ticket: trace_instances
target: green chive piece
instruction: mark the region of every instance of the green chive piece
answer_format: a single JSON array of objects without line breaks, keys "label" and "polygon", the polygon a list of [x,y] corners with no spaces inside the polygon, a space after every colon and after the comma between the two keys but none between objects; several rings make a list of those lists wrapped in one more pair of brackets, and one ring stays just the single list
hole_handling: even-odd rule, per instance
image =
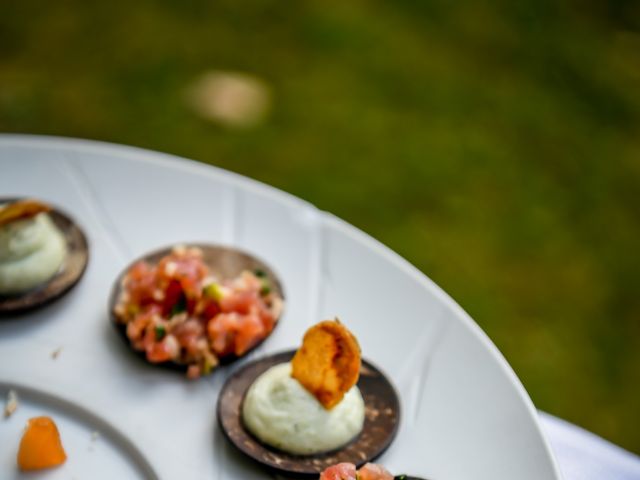
[{"label": "green chive piece", "polygon": [[262,279],[262,284],[261,288],[260,293],[262,296],[268,295],[271,291],[271,287],[269,282],[268,279]]},{"label": "green chive piece", "polygon": [[255,268],[254,273],[257,277],[263,278],[266,278],[267,276],[266,272],[260,269],[256,269]]},{"label": "green chive piece", "polygon": [[166,328],[162,325],[157,325],[155,328],[155,333],[156,339],[157,341],[161,341],[166,335]]},{"label": "green chive piece", "polygon": [[170,315],[173,316],[180,313],[185,312],[187,308],[187,301],[186,297],[183,292],[183,294],[181,294],[178,300],[173,306],[171,310]]},{"label": "green chive piece", "polygon": [[206,375],[210,373],[213,369],[215,365],[209,358],[205,358],[204,361],[202,369],[202,373]]}]

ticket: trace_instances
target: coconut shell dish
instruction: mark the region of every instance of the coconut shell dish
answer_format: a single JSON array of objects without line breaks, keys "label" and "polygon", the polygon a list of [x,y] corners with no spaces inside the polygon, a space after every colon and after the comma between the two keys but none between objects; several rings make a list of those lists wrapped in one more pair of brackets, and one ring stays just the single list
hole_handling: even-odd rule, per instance
[{"label": "coconut shell dish", "polygon": [[109,301],[111,321],[127,345],[142,358],[155,366],[186,372],[189,379],[210,373],[216,366],[227,364],[245,355],[262,343],[279,323],[284,303],[284,293],[280,282],[270,267],[254,256],[230,247],[202,244],[171,246],[148,254],[129,265],[116,279]]},{"label": "coconut shell dish", "polygon": [[264,444],[254,437],[246,428],[242,419],[242,406],[246,393],[257,378],[271,367],[292,360],[296,352],[292,350],[276,354],[244,365],[227,380],[220,393],[217,406],[217,415],[220,428],[227,439],[237,448],[246,455],[270,470],[291,476],[299,477],[316,478],[325,469],[337,463],[346,462],[355,463],[358,467],[377,458],[389,447],[396,435],[400,419],[400,404],[398,396],[394,388],[382,372],[368,361],[363,360],[357,385],[365,402],[365,418],[362,431],[351,442],[339,449],[325,453],[309,455],[293,455]]},{"label": "coconut shell dish", "polygon": [[59,267],[51,277],[35,286],[24,291],[7,294],[0,294],[0,316],[5,316],[27,312],[46,305],[68,293],[79,281],[85,272],[89,257],[89,247],[85,234],[77,223],[61,209],[35,200],[24,200],[17,198],[0,198],[0,204],[20,204],[19,212],[14,211],[7,215],[3,215],[2,225],[34,217],[40,214],[46,214],[63,239],[65,250],[64,256]]}]

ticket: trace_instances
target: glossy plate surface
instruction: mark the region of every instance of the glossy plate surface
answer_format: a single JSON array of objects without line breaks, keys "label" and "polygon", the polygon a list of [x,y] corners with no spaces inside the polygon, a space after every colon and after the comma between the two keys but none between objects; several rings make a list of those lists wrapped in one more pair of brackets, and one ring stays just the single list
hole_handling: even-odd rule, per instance
[{"label": "glossy plate surface", "polygon": [[[391,378],[398,391],[403,415],[396,439],[379,460],[390,470],[429,479],[520,480],[559,479],[559,474],[537,422],[536,412],[517,378],[490,340],[453,300],[406,261],[360,231],[298,199],[248,179],[201,164],[159,153],[86,141],[22,136],[0,136],[0,191],[3,196],[34,196],[64,208],[82,225],[92,245],[92,258],[83,280],[65,297],[22,318],[0,322],[0,348],[1,356],[0,381],[23,384],[69,399],[106,420],[132,441],[162,479],[265,479],[265,472],[227,442],[216,423],[216,398],[227,376],[253,358],[296,347],[308,327],[322,319],[340,317],[357,337],[365,355]],[[193,383],[174,373],[148,367],[131,354],[108,322],[106,305],[113,281],[128,263],[146,252],[185,240],[230,245],[255,254],[274,268],[288,296],[281,326],[253,353],[217,374]],[[50,354],[62,347],[55,360]]]}]

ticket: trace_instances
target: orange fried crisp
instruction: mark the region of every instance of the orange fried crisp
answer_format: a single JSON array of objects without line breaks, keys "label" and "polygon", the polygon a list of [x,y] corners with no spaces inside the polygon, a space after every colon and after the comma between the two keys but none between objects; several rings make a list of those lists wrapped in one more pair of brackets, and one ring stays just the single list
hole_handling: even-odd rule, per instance
[{"label": "orange fried crisp", "polygon": [[50,206],[36,200],[30,199],[25,199],[23,200],[19,200],[0,207],[0,226],[5,225],[14,221],[32,217],[42,212],[47,212],[51,210]]},{"label": "orange fried crisp", "polygon": [[36,470],[48,468],[60,465],[67,459],[66,454],[63,448],[57,427],[52,419],[46,416],[30,418],[20,443],[17,459],[19,468],[24,471]]},{"label": "orange fried crisp", "polygon": [[313,394],[326,409],[331,409],[341,401],[344,395],[358,380],[361,361],[360,348],[356,339],[350,331],[336,319],[336,321],[323,321],[310,328],[304,335],[302,346],[296,353],[292,361],[292,377],[299,381],[306,390]]}]

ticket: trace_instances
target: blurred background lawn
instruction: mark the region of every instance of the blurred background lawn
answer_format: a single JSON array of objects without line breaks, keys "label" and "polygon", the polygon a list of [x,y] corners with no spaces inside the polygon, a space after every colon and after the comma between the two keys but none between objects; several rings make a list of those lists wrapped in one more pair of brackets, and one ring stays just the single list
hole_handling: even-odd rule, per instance
[{"label": "blurred background lawn", "polygon": [[[548,0],[475,2],[351,0],[347,2],[253,0],[249,2],[197,0],[181,1],[40,2],[4,0],[0,17],[0,130],[91,138],[150,148],[189,157],[244,174],[295,194],[349,221],[401,253],[451,294],[487,332],[510,362],[538,407],[581,425],[635,452],[640,452],[640,50],[640,3],[633,1],[601,2],[559,2]],[[252,128],[230,128],[212,123],[195,114],[185,100],[185,92],[202,74],[213,69],[236,70],[260,77],[272,91],[272,110],[265,120]]]}]

